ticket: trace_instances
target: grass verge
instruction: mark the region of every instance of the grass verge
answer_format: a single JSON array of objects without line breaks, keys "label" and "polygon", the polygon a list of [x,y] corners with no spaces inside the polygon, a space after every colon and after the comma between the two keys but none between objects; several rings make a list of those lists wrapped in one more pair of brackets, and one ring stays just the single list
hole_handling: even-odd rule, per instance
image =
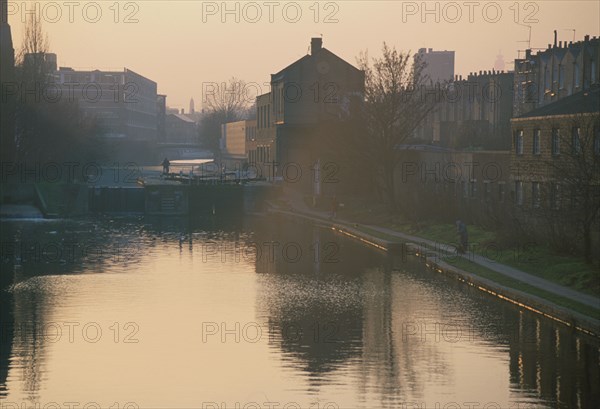
[{"label": "grass verge", "polygon": [[463,258],[452,257],[443,259],[446,263],[466,271],[471,272],[479,276],[490,280],[504,286],[537,296],[552,302],[557,305],[564,307],[596,319],[600,319],[600,310],[578,302],[560,296],[496,272],[490,269]]}]

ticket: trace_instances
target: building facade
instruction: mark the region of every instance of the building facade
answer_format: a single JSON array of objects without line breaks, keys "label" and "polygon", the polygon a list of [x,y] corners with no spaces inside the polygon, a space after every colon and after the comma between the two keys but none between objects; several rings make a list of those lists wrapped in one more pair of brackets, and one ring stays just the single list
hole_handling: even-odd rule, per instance
[{"label": "building facade", "polygon": [[534,54],[531,49],[525,50],[525,58],[515,59],[515,71],[514,84],[515,92],[513,116],[518,117],[528,112],[552,103],[581,91],[589,90],[600,83],[600,38],[586,35],[583,41],[573,42],[557,41],[557,35],[555,30],[554,44],[548,44],[547,48]]},{"label": "building facade", "polygon": [[96,120],[97,136],[110,140],[111,160],[118,162],[154,163],[156,146],[161,133],[162,103],[157,93],[157,83],[133,71],[126,68],[121,71],[78,70],[68,67],[57,67],[55,54],[26,54],[24,61],[24,67],[29,60],[34,68],[43,66],[48,75],[48,82],[41,91],[41,97],[50,100],[68,102],[76,102],[83,114]]},{"label": "building facade", "polygon": [[333,149],[328,144],[328,136],[335,132],[340,121],[348,117],[352,111],[362,104],[364,97],[364,72],[353,66],[322,46],[322,38],[312,38],[310,53],[275,74],[271,74],[270,110],[267,111],[266,123],[274,122],[276,151],[273,157],[276,162],[276,174],[284,180],[288,186],[301,190],[305,193],[317,197],[332,193],[323,191],[328,187],[332,189],[336,186],[323,186],[319,175],[326,160],[327,151]]},{"label": "building facade", "polygon": [[513,80],[513,73],[498,72],[492,70],[475,73],[470,73],[464,80],[462,76],[456,76],[454,80],[448,84],[442,84],[433,85],[422,91],[424,98],[433,98],[435,105],[433,110],[425,119],[415,133],[415,137],[424,142],[451,148],[482,147],[486,149],[503,149],[508,150],[510,146],[510,120],[512,116]]},{"label": "building facade", "polygon": [[513,139],[511,154],[510,181],[514,205],[522,223],[532,225],[545,234],[550,234],[556,239],[563,239],[575,233],[577,229],[593,229],[592,238],[597,242],[600,229],[600,157],[600,88],[588,91],[582,91],[531,111],[511,120]]},{"label": "building facade", "polygon": [[243,121],[230,122],[221,125],[221,137],[220,141],[221,159],[223,165],[228,169],[235,168],[241,170],[248,162],[248,157],[247,140],[256,139],[256,120],[241,120]]},{"label": "building facade", "polygon": [[166,129],[166,135],[165,142],[169,143],[192,144],[197,142],[198,137],[198,133],[195,121],[184,114],[174,113],[168,113],[165,121]]},{"label": "building facade", "polygon": [[421,48],[415,56],[415,58],[425,63],[425,66],[422,73],[426,78],[427,85],[441,84],[452,81],[455,76],[455,51],[435,51],[431,48]]},{"label": "building facade", "polygon": [[458,218],[470,223],[484,221],[488,222],[501,216],[503,208],[510,205],[509,174],[510,152],[506,150],[486,151],[463,151],[428,145],[402,145],[397,148],[403,151],[403,160],[395,169],[396,191],[397,197],[401,197],[406,211],[417,217],[429,218],[433,216],[452,221]]},{"label": "building facade", "polygon": [[276,142],[276,127],[272,113],[271,93],[267,93],[256,97],[256,126],[253,132],[249,134],[246,143],[247,155],[249,166],[254,168],[258,178],[269,180],[273,180],[275,176],[275,168],[277,147]]},{"label": "building facade", "polygon": [[5,161],[11,161],[15,159],[16,144],[15,143],[15,101],[13,96],[4,96],[5,89],[10,83],[14,82],[15,76],[15,57],[11,32],[11,28],[8,22],[8,5],[7,0],[1,0],[0,5],[1,11],[0,32],[0,82],[3,96],[0,102],[0,115],[2,119],[0,122],[0,160]]},{"label": "building facade", "polygon": [[167,108],[166,101],[167,96],[163,94],[158,94],[157,97],[157,139],[160,144],[166,141],[166,112]]},{"label": "building facade", "polygon": [[157,142],[158,132],[157,83],[126,68],[122,71],[102,71],[98,70],[88,71],[75,70],[67,67],[62,67],[53,73],[53,82],[60,88],[63,98],[76,99],[85,114],[95,117],[99,124],[102,136],[109,138],[123,139],[129,141],[138,141]]}]

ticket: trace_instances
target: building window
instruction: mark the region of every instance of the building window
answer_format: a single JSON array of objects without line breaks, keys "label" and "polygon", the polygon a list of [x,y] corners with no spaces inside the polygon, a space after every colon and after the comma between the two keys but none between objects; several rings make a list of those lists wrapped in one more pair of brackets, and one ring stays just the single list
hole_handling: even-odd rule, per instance
[{"label": "building window", "polygon": [[541,132],[540,129],[535,129],[533,133],[533,154],[535,155],[539,155],[541,151],[540,140],[540,136]]},{"label": "building window", "polygon": [[572,130],[572,154],[577,155],[579,155],[581,152],[580,130],[580,127],[573,127]]},{"label": "building window", "polygon": [[516,155],[522,155],[523,153],[523,130],[518,130],[516,133],[515,140]]},{"label": "building window", "polygon": [[560,154],[560,132],[559,128],[553,128],[552,131],[552,155],[556,156]]},{"label": "building window", "polygon": [[523,205],[523,182],[521,181],[516,181],[515,184],[515,201],[516,205],[520,206]]},{"label": "building window", "polygon": [[575,63],[574,68],[574,84],[575,88],[579,88],[580,86],[580,79],[579,64],[577,63]]},{"label": "building window", "polygon": [[591,80],[592,84],[598,83],[597,82],[597,70],[596,61],[594,60],[592,60],[591,65]]},{"label": "building window", "polygon": [[470,181],[469,190],[469,195],[471,198],[475,198],[477,194],[477,191],[476,180],[472,180]]},{"label": "building window", "polygon": [[532,207],[535,208],[539,208],[540,206],[540,183],[538,182],[532,182]]},{"label": "building window", "polygon": [[560,191],[559,184],[557,183],[552,183],[550,189],[550,208],[554,210],[558,210],[559,208]]},{"label": "building window", "polygon": [[279,109],[280,119],[283,119],[284,103],[285,102],[284,95],[284,91],[282,87],[280,90],[280,104]]},{"label": "building window", "polygon": [[559,77],[558,81],[559,89],[560,90],[564,88],[564,83],[565,69],[564,65],[559,65]]}]

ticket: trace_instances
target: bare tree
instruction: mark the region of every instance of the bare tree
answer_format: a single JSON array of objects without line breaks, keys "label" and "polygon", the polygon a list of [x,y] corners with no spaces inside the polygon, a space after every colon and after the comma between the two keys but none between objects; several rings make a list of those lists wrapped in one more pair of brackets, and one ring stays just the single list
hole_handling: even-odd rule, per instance
[{"label": "bare tree", "polygon": [[22,65],[26,54],[34,54],[47,53],[49,49],[49,40],[47,34],[43,32],[42,22],[35,15],[31,15],[29,20],[25,23],[23,31],[23,37],[20,49],[17,53],[15,60],[17,65]]},{"label": "bare tree", "polygon": [[208,112],[206,112],[201,120],[199,130],[200,140],[204,147],[212,151],[217,159],[220,153],[219,144],[221,132],[221,125],[227,123],[253,117],[252,109],[255,96],[251,94],[251,87],[248,87],[245,81],[232,77],[228,83],[223,82],[220,86],[208,87],[205,89],[206,95],[202,96],[208,107]]},{"label": "bare tree", "polygon": [[24,38],[17,56],[16,76],[21,92],[17,95],[16,106],[16,123],[17,159],[25,163],[67,160],[97,159],[102,156],[106,148],[100,139],[96,138],[97,124],[94,118],[84,115],[77,102],[60,98],[60,94],[53,94],[47,91],[55,88],[46,88],[52,81],[52,72],[47,59],[49,50],[47,35],[43,32],[41,21],[32,15],[24,27]]},{"label": "bare tree", "polygon": [[47,34],[44,33],[42,23],[35,15],[31,15],[24,25],[23,31],[24,33],[21,45],[15,58],[16,65],[19,69],[20,79],[22,83],[33,87],[29,89],[39,89],[47,83],[49,71],[46,62],[46,55],[49,51],[49,40]]},{"label": "bare tree", "polygon": [[[564,232],[565,228],[575,231],[576,237],[583,241],[583,252],[586,262],[593,263],[592,244],[592,232],[597,231],[600,220],[600,113],[582,113],[573,115],[567,123],[571,125],[567,129],[561,128],[558,136],[559,148],[555,147],[554,157],[547,162],[553,182],[548,193],[551,216],[552,231]],[[556,124],[555,129],[559,129],[560,124]]]},{"label": "bare tree", "polygon": [[365,51],[357,59],[359,67],[365,74],[365,101],[362,115],[367,134],[355,138],[354,145],[361,153],[366,165],[372,169],[381,188],[387,198],[392,211],[398,211],[398,204],[395,191],[395,172],[402,159],[402,152],[398,149],[400,144],[413,136],[415,130],[434,107],[434,101],[425,99],[422,87],[426,84],[423,74],[424,63],[417,58],[413,59],[409,52],[400,52],[384,43],[381,57],[370,59]]},{"label": "bare tree", "polygon": [[206,86],[204,98],[209,111],[220,112],[233,115],[242,113],[245,110],[254,102],[254,96],[250,94],[252,89],[246,82],[235,77],[231,77],[227,83],[223,82],[219,85],[216,84],[212,87]]}]

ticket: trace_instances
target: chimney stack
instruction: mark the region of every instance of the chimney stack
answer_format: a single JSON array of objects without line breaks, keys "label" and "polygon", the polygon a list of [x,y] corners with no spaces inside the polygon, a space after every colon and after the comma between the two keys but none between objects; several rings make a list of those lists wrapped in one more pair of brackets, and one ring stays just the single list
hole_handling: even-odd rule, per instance
[{"label": "chimney stack", "polygon": [[321,50],[322,46],[322,38],[312,38],[311,41],[311,55],[313,55],[320,50]]},{"label": "chimney stack", "polygon": [[584,37],[584,41],[588,42],[590,38],[590,36],[589,35],[585,35]]},{"label": "chimney stack", "polygon": [[554,48],[556,48],[557,44],[557,30],[554,30]]}]

